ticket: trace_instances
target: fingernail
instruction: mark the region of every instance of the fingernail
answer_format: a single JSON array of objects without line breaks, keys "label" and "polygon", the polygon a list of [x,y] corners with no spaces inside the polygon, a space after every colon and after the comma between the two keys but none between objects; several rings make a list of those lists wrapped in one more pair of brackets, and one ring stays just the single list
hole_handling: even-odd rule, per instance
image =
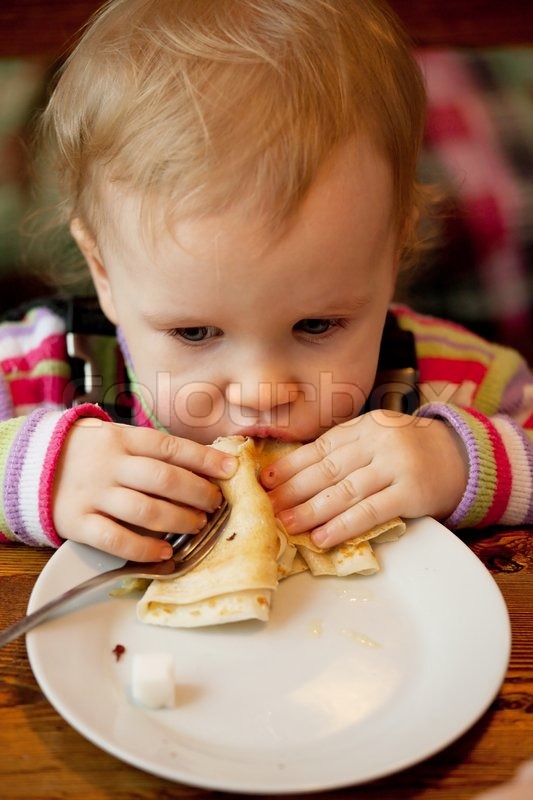
[{"label": "fingernail", "polygon": [[276,473],[273,469],[269,469],[261,472],[261,482],[264,486],[269,487],[274,485]]},{"label": "fingernail", "polygon": [[283,511],[278,514],[278,518],[283,525],[289,534],[291,529],[294,525],[295,519],[295,513],[291,510],[286,510],[288,511]]},{"label": "fingernail", "polygon": [[319,547],[327,547],[328,535],[327,531],[319,529],[314,532],[311,536],[313,543]]},{"label": "fingernail", "polygon": [[272,508],[275,516],[278,516],[279,507],[279,503],[277,502],[275,494],[269,493],[268,496],[271,502]]},{"label": "fingernail", "polygon": [[163,560],[168,560],[173,554],[172,547],[168,544],[166,543],[161,546],[160,551],[160,559]]},{"label": "fingernail", "polygon": [[196,529],[195,527],[195,532],[199,532],[202,528],[204,528],[207,523],[207,514],[203,512],[199,512],[198,515],[198,519]]},{"label": "fingernail", "polygon": [[231,477],[235,472],[237,468],[238,464],[238,460],[234,457],[227,457],[222,463],[222,471],[227,477]]}]

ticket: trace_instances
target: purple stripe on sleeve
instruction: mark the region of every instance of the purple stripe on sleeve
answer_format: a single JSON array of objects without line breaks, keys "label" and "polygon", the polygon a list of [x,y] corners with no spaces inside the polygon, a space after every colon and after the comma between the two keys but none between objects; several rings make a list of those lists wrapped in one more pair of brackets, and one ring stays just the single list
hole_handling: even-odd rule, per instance
[{"label": "purple stripe on sleeve", "polygon": [[524,405],[525,397],[525,387],[531,384],[532,378],[528,365],[524,363],[514,375],[505,387],[502,397],[499,412],[513,415]]},{"label": "purple stripe on sleeve", "polygon": [[479,483],[480,469],[479,456],[475,436],[460,414],[448,405],[437,403],[432,403],[421,407],[417,412],[419,416],[430,418],[440,418],[452,425],[462,439],[467,451],[469,467],[468,483],[464,494],[458,506],[444,523],[452,528],[457,527],[462,520],[466,517],[475,502]]},{"label": "purple stripe on sleeve", "polygon": [[14,411],[9,388],[2,373],[0,373],[0,420],[10,420],[14,415]]},{"label": "purple stripe on sleeve", "polygon": [[128,347],[123,333],[121,328],[117,326],[116,331],[116,335],[118,344],[123,356],[125,363],[128,367],[132,368],[132,362]]},{"label": "purple stripe on sleeve", "polygon": [[45,307],[37,307],[29,313],[33,314],[30,322],[28,319],[12,322],[5,322],[0,325],[0,341],[10,338],[21,339],[32,335],[42,320],[46,318],[56,320],[58,316]]},{"label": "purple stripe on sleeve", "polygon": [[21,513],[19,492],[20,478],[25,457],[31,438],[43,416],[50,412],[46,409],[38,409],[31,414],[18,433],[12,444],[7,461],[4,477],[4,489],[3,496],[5,517],[10,528],[21,542],[30,545],[34,544],[34,537],[25,529]]}]

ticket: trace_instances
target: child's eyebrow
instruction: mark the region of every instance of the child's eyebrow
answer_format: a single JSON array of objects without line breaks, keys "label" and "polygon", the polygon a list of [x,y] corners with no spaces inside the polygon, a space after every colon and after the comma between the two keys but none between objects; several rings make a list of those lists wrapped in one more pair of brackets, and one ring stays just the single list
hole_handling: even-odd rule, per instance
[{"label": "child's eyebrow", "polygon": [[370,300],[370,295],[360,295],[362,296],[344,297],[342,301],[338,303],[334,302],[322,304],[314,309],[307,309],[303,315],[306,317],[345,317],[350,316],[356,312],[361,308],[369,304]]},{"label": "child's eyebrow", "polygon": [[[319,319],[324,318],[337,318],[350,317],[370,302],[370,295],[360,295],[343,299],[342,302],[333,302],[306,307],[302,306],[295,306],[293,317],[297,320],[311,318]],[[162,328],[176,328],[197,327],[202,325],[211,324],[207,315],[201,312],[193,316],[188,309],[177,307],[176,309],[159,311],[141,311],[141,317],[149,324]]]},{"label": "child's eyebrow", "polygon": [[200,323],[200,316],[193,317],[186,312],[182,313],[181,309],[177,309],[169,312],[141,312],[141,318],[150,324],[154,324],[161,327],[191,327],[197,327]]}]

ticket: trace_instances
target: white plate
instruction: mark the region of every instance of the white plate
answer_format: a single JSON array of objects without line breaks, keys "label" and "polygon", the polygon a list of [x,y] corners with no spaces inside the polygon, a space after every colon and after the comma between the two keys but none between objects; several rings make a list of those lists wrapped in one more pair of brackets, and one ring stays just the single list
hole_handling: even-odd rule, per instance
[{"label": "white plate", "polygon": [[[282,583],[276,594],[270,621],[188,630],[174,630],[137,623],[134,598],[110,599],[103,589],[80,601],[73,612],[49,621],[26,637],[31,666],[44,693],[60,714],[85,737],[123,761],[167,779],[219,790],[273,794],[322,790],[370,781],[421,761],[456,739],[481,716],[497,693],[506,672],[510,651],[510,626],[506,607],[497,585],[480,561],[456,536],[430,518],[413,521],[402,539],[376,548],[383,570],[372,577],[315,578],[303,573]],[[38,579],[28,605],[31,611],[71,585],[121,562],[88,547],[67,542],[52,557]],[[176,676],[176,707],[152,711],[135,706],[130,698],[129,677],[133,653],[160,651],[173,653]],[[120,643],[127,650],[118,663],[112,651]]]}]

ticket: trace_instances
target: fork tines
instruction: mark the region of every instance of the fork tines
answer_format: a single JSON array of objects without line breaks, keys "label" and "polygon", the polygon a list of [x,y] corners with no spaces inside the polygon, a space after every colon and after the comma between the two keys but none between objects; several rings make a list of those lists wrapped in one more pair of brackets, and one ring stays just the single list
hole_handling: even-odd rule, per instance
[{"label": "fork tines", "polygon": [[223,502],[219,508],[209,516],[205,526],[196,534],[168,534],[163,538],[171,543],[174,555],[174,560],[182,561],[186,560],[193,554],[197,554],[211,548],[215,543],[225,526],[231,510],[228,501],[224,498]]}]

